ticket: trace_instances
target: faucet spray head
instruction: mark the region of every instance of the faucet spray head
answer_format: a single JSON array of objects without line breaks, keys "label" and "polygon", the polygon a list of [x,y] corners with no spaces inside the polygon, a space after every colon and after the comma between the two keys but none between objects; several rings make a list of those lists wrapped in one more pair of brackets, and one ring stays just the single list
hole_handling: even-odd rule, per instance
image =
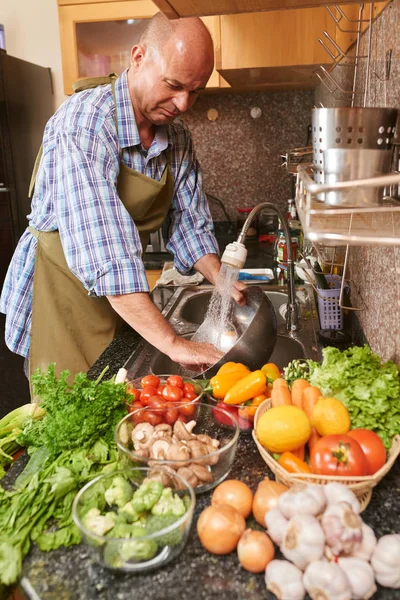
[{"label": "faucet spray head", "polygon": [[221,262],[231,266],[232,267],[240,269],[244,266],[247,256],[247,248],[241,243],[235,240],[235,242],[228,244],[225,249],[221,259]]}]

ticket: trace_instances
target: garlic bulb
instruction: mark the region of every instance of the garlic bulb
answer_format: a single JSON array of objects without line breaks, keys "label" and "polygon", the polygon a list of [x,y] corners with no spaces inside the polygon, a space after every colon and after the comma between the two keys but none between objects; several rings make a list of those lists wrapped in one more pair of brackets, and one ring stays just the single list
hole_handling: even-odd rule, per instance
[{"label": "garlic bulb", "polygon": [[284,516],[289,519],[296,515],[302,514],[315,516],[322,512],[326,505],[326,498],[324,493],[323,486],[313,484],[305,485],[299,484],[294,486],[279,496],[278,502],[278,506]]},{"label": "garlic bulb", "polygon": [[351,600],[351,591],[350,584],[343,570],[335,563],[332,563],[322,560],[314,562],[307,567],[303,577],[303,583],[312,600]]},{"label": "garlic bulb", "polygon": [[361,542],[355,545],[351,554],[351,556],[356,558],[360,558],[369,562],[377,543],[377,539],[371,527],[362,522],[362,538]]},{"label": "garlic bulb", "polygon": [[375,573],[375,577],[379,584],[386,587],[393,588],[400,588],[400,534],[393,534],[389,535],[385,535],[379,539],[372,555],[371,564]]},{"label": "garlic bulb", "polygon": [[302,581],[302,572],[290,562],[281,560],[273,560],[266,566],[265,576],[266,588],[270,591],[280,600],[304,600],[305,594],[305,590]]},{"label": "garlic bulb", "polygon": [[377,589],[373,570],[370,564],[363,559],[351,557],[344,557],[338,559],[339,566],[345,573],[350,584],[352,596],[352,600],[367,600],[372,597]]},{"label": "garlic bulb", "polygon": [[360,543],[362,539],[362,520],[352,509],[350,505],[346,502],[341,502],[337,504],[328,505],[328,506],[321,518],[321,523],[326,539],[327,544],[335,555],[342,553],[349,554],[353,551],[355,545]]},{"label": "garlic bulb", "polygon": [[286,532],[289,523],[288,519],[286,519],[278,508],[268,510],[265,516],[265,520],[267,531],[272,540],[279,546],[281,545],[284,535]]},{"label": "garlic bulb", "polygon": [[356,514],[360,514],[361,508],[360,503],[355,495],[349,487],[343,484],[336,482],[330,482],[324,486],[324,490],[328,505],[331,504],[337,504],[341,502],[346,502],[351,505],[352,509]]},{"label": "garlic bulb", "polygon": [[325,537],[322,529],[318,521],[314,516],[308,515],[297,515],[290,520],[280,548],[284,556],[295,564],[299,568],[303,570],[311,563],[322,558],[324,552],[325,542]]}]

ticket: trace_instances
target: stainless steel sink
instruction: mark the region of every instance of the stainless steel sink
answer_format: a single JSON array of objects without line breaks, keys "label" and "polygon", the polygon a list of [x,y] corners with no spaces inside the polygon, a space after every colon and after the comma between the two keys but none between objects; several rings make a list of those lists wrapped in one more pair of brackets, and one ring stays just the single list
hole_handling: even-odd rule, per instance
[{"label": "stainless steel sink", "polygon": [[[300,324],[300,331],[290,332],[286,330],[284,317],[287,299],[286,289],[279,286],[272,286],[268,284],[257,284],[261,287],[272,303],[277,316],[278,328],[278,335],[276,345],[269,361],[275,363],[280,368],[285,367],[291,360],[299,358],[312,358],[316,360],[320,360],[320,355],[317,342],[316,332],[318,328],[318,319],[312,293],[306,286],[296,288],[296,296],[299,304]],[[189,338],[193,335],[199,326],[203,322],[214,286],[208,284],[195,287],[185,288],[178,288],[162,311],[164,315],[172,324],[176,332]],[[143,340],[125,364],[129,377],[138,377],[151,371],[157,374],[179,373],[179,365],[149,344]]]}]

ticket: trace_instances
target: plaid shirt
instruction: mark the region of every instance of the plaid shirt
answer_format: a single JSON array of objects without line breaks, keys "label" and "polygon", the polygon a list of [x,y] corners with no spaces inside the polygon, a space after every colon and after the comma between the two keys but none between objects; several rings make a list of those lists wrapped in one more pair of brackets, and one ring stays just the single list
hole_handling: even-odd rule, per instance
[{"label": "plaid shirt", "polygon": [[[115,85],[118,125],[118,135],[115,123],[116,115],[111,85],[100,86],[74,95],[59,108],[47,124],[43,140],[43,155],[37,177],[29,221],[31,226],[40,231],[59,231],[66,260],[71,271],[82,283],[91,295],[105,296],[149,291],[145,270],[141,257],[142,252],[138,230],[119,198],[116,189],[120,161],[147,176],[159,181],[166,165],[166,148],[170,147],[170,163],[175,180],[174,197],[164,228],[167,249],[174,255],[174,263],[179,272],[186,274],[192,270],[193,264],[206,254],[218,252],[218,246],[212,231],[212,220],[202,186],[202,175],[194,153],[190,134],[181,122],[177,121],[168,126],[157,127],[155,137],[147,153],[142,148],[128,89],[126,70],[117,80]],[[25,356],[29,355],[34,269],[37,240],[27,229],[20,239],[9,267],[0,299],[0,311],[6,313],[6,344],[14,352]]]}]

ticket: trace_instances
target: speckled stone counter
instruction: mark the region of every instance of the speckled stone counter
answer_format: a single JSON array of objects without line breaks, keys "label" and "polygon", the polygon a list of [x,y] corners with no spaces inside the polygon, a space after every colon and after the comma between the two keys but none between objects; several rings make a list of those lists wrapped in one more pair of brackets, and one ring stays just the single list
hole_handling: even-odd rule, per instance
[{"label": "speckled stone counter", "polygon": [[[130,600],[135,597],[144,600],[245,600],[274,599],[273,595],[266,590],[263,575],[253,575],[243,570],[239,565],[236,552],[222,558],[209,554],[201,547],[196,531],[196,521],[203,508],[209,504],[211,493],[198,496],[191,533],[186,547],[175,561],[156,571],[141,575],[116,575],[106,569],[92,563],[88,548],[82,545],[43,554],[34,546],[24,561],[21,585],[29,600]],[[378,536],[399,531],[400,519],[400,463],[398,462],[374,492],[371,502],[362,516]],[[250,435],[242,434],[239,439],[235,461],[230,477],[242,479],[254,490],[263,477],[272,475],[261,458]],[[398,600],[400,591],[380,588],[373,599]],[[255,523],[248,519],[249,526]]]}]

